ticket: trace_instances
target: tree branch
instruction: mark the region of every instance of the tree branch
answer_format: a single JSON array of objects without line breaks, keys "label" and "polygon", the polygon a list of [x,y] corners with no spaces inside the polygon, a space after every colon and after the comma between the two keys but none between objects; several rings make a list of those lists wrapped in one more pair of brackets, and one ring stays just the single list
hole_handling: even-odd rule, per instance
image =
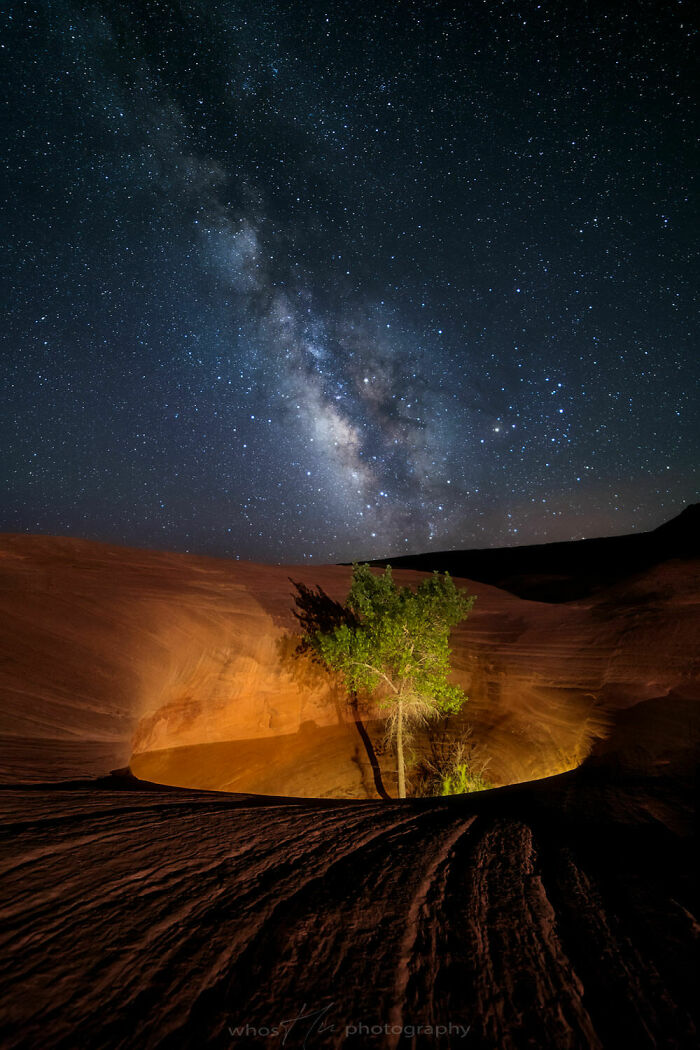
[{"label": "tree branch", "polygon": [[399,691],[389,677],[383,672],[371,665],[364,662],[350,659],[349,662],[354,666],[366,668],[385,680],[392,690],[398,695]]}]

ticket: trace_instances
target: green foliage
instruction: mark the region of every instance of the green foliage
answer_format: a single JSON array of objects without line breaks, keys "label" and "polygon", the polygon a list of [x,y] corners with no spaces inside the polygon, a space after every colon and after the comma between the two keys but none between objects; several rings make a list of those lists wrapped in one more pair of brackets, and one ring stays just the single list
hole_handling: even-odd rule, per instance
[{"label": "green foliage", "polygon": [[328,632],[319,632],[307,641],[329,668],[341,674],[350,690],[375,694],[379,689],[388,690],[387,702],[400,695],[404,701],[423,699],[437,713],[449,714],[458,710],[467,698],[459,688],[446,682],[450,667],[449,630],[468,615],[475,599],[456,588],[449,574],[435,574],[420,584],[415,592],[409,587],[396,587],[389,565],[382,575],[376,575],[368,565],[355,564],[347,604],[355,620],[354,624],[343,624]]},{"label": "green foliage", "polygon": [[471,728],[459,725],[457,737],[448,719],[442,721],[437,729],[429,731],[430,751],[423,756],[419,767],[416,788],[418,794],[424,797],[433,797],[437,795],[449,795],[491,789],[494,785],[486,779],[486,770],[489,763],[480,746],[474,742]]},{"label": "green foliage", "polygon": [[451,772],[444,776],[441,783],[441,795],[445,796],[487,790],[494,786],[484,778],[483,771],[473,771],[468,761],[464,761],[455,765]]},{"label": "green foliage", "polygon": [[448,682],[451,652],[448,645],[450,629],[467,617],[475,599],[456,587],[448,573],[435,573],[421,583],[415,591],[406,586],[397,587],[389,565],[382,574],[373,572],[369,565],[354,564],[351,587],[346,604],[347,616],[338,618],[325,629],[312,630],[303,636],[302,645],[342,678],[350,693],[365,693],[375,698],[388,719],[387,736],[396,743],[399,772],[399,795],[403,795],[405,782],[403,748],[409,726],[458,711],[467,698],[460,688]]}]

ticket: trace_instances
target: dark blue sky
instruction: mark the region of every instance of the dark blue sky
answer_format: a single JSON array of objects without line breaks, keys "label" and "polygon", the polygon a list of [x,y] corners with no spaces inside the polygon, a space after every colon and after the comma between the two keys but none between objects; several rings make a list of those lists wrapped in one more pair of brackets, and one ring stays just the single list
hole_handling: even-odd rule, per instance
[{"label": "dark blue sky", "polygon": [[138,545],[274,561],[345,560],[440,548],[537,542],[652,528],[698,497],[697,204],[691,177],[698,169],[695,53],[699,42],[689,3],[316,3],[216,2],[7,4],[2,14],[5,61],[13,71],[4,140],[9,141],[5,271],[10,308],[2,333],[0,530],[74,535]]}]

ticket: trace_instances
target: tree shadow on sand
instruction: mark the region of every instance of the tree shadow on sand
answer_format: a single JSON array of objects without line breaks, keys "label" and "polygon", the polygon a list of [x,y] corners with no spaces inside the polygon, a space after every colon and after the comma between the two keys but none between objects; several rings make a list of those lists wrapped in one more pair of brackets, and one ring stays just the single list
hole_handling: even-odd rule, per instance
[{"label": "tree shadow on sand", "polygon": [[[302,636],[286,636],[279,642],[280,656],[283,663],[302,687],[318,683],[318,673],[322,668],[324,676],[328,676],[327,669],[305,638],[319,631],[326,633],[344,624],[351,626],[357,623],[352,611],[332,598],[319,586],[313,588],[289,578],[296,592],[292,595],[295,606],[293,613],[301,628]],[[374,746],[360,713],[358,697],[355,692],[345,695],[372,771],[375,789],[382,799],[391,800],[383,784],[381,770]]]}]

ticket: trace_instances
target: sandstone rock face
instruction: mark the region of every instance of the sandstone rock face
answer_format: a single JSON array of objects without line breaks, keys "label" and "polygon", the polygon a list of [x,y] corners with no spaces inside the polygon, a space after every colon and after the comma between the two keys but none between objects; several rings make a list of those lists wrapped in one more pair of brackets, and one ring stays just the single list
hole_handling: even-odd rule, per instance
[{"label": "sandstone rock face", "polygon": [[[291,588],[283,571],[200,558],[119,549],[79,541],[4,536],[0,544],[0,613],[3,617],[0,731],[7,739],[4,779],[72,777],[126,765],[134,752],[230,740],[283,739],[311,727],[336,727],[349,738],[347,759],[355,752],[354,725],[336,690],[316,669],[299,667],[284,653],[282,619],[291,624]],[[350,760],[338,779],[339,790],[343,790],[343,776],[362,793],[360,775]]]},{"label": "sandstone rock face", "polygon": [[[691,950],[697,938],[699,904],[692,863],[693,775],[697,757],[697,563],[670,563],[591,599],[554,608],[480,585],[474,614],[454,638],[455,674],[472,695],[468,717],[501,779],[526,779],[594,752],[580,767],[547,779],[449,799],[368,802],[374,782],[357,751],[359,735],[342,701],[314,669],[289,663],[285,635],[292,625],[286,570],[33,537],[5,537],[0,544],[0,769],[0,1043],[9,1050],[102,1050],[270,1046],[269,1028],[300,1017],[285,1045],[329,1048],[413,1046],[559,1050],[696,1047],[699,1017]],[[107,772],[128,762],[194,784],[294,793],[356,795],[365,801],[257,797],[170,788]],[[332,568],[297,573],[340,599],[348,586],[348,570]]]},{"label": "sandstone rock face", "polygon": [[[343,566],[293,569],[111,547],[84,541],[7,535],[0,540],[0,657],[0,731],[5,737],[4,780],[71,778],[129,764],[141,776],[177,785],[304,796],[377,797],[369,759],[342,692],[317,666],[291,658],[295,625],[290,577],[322,587],[333,599],[345,599],[351,571]],[[700,626],[697,561],[670,562],[593,599],[558,606],[523,600],[491,586],[460,581],[477,599],[473,613],[452,635],[454,676],[471,698],[452,730],[458,734],[468,725],[488,762],[491,781],[505,784],[547,776],[575,766],[611,732],[619,711],[643,701],[698,699],[698,667],[693,644]],[[386,785],[393,791],[392,756],[379,754]],[[414,584],[423,576],[409,571],[397,573],[399,581]],[[381,726],[368,726],[380,752]]]},{"label": "sandstone rock face", "polygon": [[[697,929],[697,890],[692,878],[690,784],[664,777],[611,779],[580,770],[544,781],[468,796],[386,803],[269,800],[123,784],[16,788],[0,791],[0,875],[3,891],[0,913],[0,1040],[6,1049],[183,1050],[281,1045],[263,1030],[306,1014],[284,1046],[329,1048],[460,1047],[556,1050],[689,1048],[697,1045],[698,1003],[690,952]],[[415,1037],[417,1026],[431,1026],[433,1034]]]}]

